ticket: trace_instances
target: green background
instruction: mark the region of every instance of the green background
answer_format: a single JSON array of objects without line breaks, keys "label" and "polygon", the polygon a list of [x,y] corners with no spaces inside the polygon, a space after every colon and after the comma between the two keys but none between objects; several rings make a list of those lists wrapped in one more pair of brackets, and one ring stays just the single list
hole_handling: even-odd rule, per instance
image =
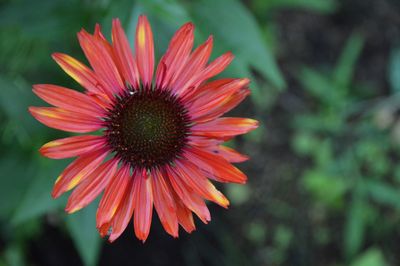
[{"label": "green background", "polygon": [[[400,264],[400,146],[400,2],[396,0],[213,0],[187,1],[169,0],[113,1],[109,0],[55,1],[1,0],[0,8],[0,265],[276,265],[382,266]],[[164,231],[155,217],[149,238],[144,245],[135,238],[131,224],[122,237],[111,245],[98,236],[95,226],[96,202],[78,213],[68,216],[63,211],[68,195],[54,201],[50,195],[55,178],[70,161],[43,159],[36,150],[45,143],[69,134],[44,127],[27,113],[28,106],[44,104],[30,91],[33,83],[57,84],[81,90],[50,58],[52,52],[63,52],[86,62],[77,42],[76,33],[82,28],[92,31],[96,22],[100,23],[106,36],[110,36],[111,18],[120,17],[132,43],[138,14],[147,14],[154,30],[156,57],[160,58],[175,30],[188,20],[196,24],[196,44],[202,43],[211,33],[215,39],[214,58],[229,49],[236,55],[235,60],[221,76],[251,78],[252,95],[234,111],[233,115],[256,118],[261,122],[260,128],[230,144],[253,158],[239,166],[249,177],[248,185],[217,185],[232,200],[229,211],[210,204],[212,220],[208,226],[196,220],[197,230],[189,236],[181,230],[179,239],[172,239]]]}]

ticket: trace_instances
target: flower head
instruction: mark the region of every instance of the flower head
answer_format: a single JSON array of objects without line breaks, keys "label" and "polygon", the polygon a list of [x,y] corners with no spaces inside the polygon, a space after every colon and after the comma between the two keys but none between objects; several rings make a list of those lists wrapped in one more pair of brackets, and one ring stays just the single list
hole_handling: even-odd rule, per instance
[{"label": "flower head", "polygon": [[229,206],[229,201],[210,181],[246,183],[246,176],[230,163],[246,161],[247,157],[221,144],[237,135],[246,133],[258,127],[257,121],[245,118],[220,117],[237,105],[249,94],[249,79],[220,79],[209,82],[207,80],[223,71],[234,57],[229,51],[208,64],[213,42],[212,36],[192,52],[194,26],[190,23],[183,25],[174,35],[166,52],[161,58],[154,77],[154,49],[152,32],[146,16],[139,16],[135,39],[135,54],[133,54],[119,20],[115,19],[112,26],[112,43],[108,43],[97,24],[93,35],[83,30],[78,33],[79,42],[92,68],[65,54],[55,53],[53,57],[63,70],[85,88],[84,93],[58,86],[46,84],[34,85],[34,93],[54,107],[29,107],[30,112],[38,120],[49,127],[76,133],[101,132],[95,135],[79,135],[51,141],[39,150],[44,156],[55,159],[77,157],[57,178],[52,194],[56,198],[65,192],[74,189],[68,200],[66,211],[72,213],[86,206],[103,192],[96,216],[97,228],[102,236],[109,234],[109,240],[113,241],[121,235],[133,216],[136,237],[144,241],[149,234],[154,206],[161,222],[167,233],[177,238],[179,223],[188,233],[195,229],[192,213],[196,214],[205,224],[210,220],[210,214],[204,200],[210,200],[224,207]]}]

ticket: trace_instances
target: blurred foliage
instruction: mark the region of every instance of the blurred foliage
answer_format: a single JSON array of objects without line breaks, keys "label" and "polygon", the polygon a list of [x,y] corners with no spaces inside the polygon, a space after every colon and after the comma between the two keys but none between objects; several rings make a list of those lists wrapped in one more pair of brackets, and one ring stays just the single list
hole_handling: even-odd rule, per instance
[{"label": "blurred foliage", "polygon": [[[300,250],[293,250],[301,236],[293,225],[281,221],[297,208],[306,204],[314,245],[305,246],[310,257],[327,248],[331,256],[315,265],[382,266],[396,264],[400,258],[392,244],[399,241],[398,225],[400,221],[400,169],[399,162],[400,126],[400,48],[393,42],[387,65],[387,81],[390,92],[371,93],[370,86],[354,78],[357,69],[363,67],[358,61],[367,42],[365,32],[357,31],[350,35],[334,66],[329,62],[316,66],[297,62],[295,81],[287,81],[287,70],[282,71],[277,64],[277,55],[285,53],[280,42],[278,14],[283,10],[294,12],[308,12],[314,16],[327,16],[339,12],[344,1],[326,0],[217,0],[186,1],[182,0],[103,0],[79,1],[45,0],[39,1],[17,0],[0,1],[0,148],[2,152],[0,158],[0,265],[41,265],[39,261],[46,261],[48,265],[58,265],[57,258],[49,254],[47,261],[36,258],[37,245],[54,241],[54,237],[48,231],[56,230],[56,243],[50,253],[57,248],[67,258],[79,255],[83,265],[98,265],[111,247],[103,243],[95,229],[96,202],[74,215],[66,216],[63,211],[67,196],[54,200],[49,195],[56,177],[69,162],[65,160],[58,161],[41,158],[37,151],[43,143],[68,134],[47,128],[33,119],[27,112],[27,106],[44,104],[31,92],[31,84],[48,82],[81,90],[50,58],[52,52],[64,52],[85,61],[74,34],[82,28],[92,31],[96,22],[101,24],[105,34],[109,39],[112,18],[120,16],[132,44],[138,14],[144,13],[148,15],[154,31],[157,59],[161,56],[175,30],[188,20],[196,24],[196,44],[202,43],[211,33],[215,39],[213,58],[230,49],[236,56],[232,64],[221,76],[250,77],[253,82],[251,100],[242,105],[236,112],[243,116],[254,116],[261,120],[260,129],[232,144],[251,155],[253,150],[262,150],[251,167],[246,163],[251,178],[248,186],[226,185],[225,190],[231,201],[233,209],[220,215],[229,217],[229,222],[217,215],[220,210],[213,209],[213,222],[190,236],[174,240],[165,236],[154,222],[151,234],[156,236],[146,243],[151,254],[137,263],[143,265],[149,258],[162,263],[171,251],[164,251],[172,245],[184,262],[169,265],[309,265]],[[275,110],[291,85],[299,83],[305,108],[290,117],[290,123],[279,125],[282,131],[291,132],[291,149],[285,150],[303,162],[301,168],[293,170],[292,161],[283,162],[283,168],[276,165],[265,166],[268,158],[277,157],[263,144],[277,139],[285,143],[284,134],[269,132],[269,114]],[[266,172],[276,176],[277,187],[298,182],[304,197],[294,202],[268,197],[270,189],[268,180],[262,180]],[[254,193],[257,180],[261,194]],[[136,241],[131,233],[129,243]],[[130,244],[128,254],[135,248]],[[125,250],[116,244],[114,249]],[[75,265],[73,260],[64,265]]]}]

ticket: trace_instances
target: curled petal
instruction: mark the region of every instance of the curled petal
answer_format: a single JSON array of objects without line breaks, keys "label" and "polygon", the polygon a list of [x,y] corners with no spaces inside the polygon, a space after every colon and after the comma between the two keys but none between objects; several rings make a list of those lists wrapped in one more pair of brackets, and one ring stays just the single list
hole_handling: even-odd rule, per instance
[{"label": "curled petal", "polygon": [[55,85],[45,84],[38,84],[33,86],[33,92],[41,98],[48,103],[66,110],[79,113],[85,114],[89,116],[96,117],[100,116],[104,113],[104,109],[89,96],[85,94],[70,89]]},{"label": "curled petal", "polygon": [[122,27],[119,19],[114,19],[112,26],[112,34],[113,44],[117,61],[119,63],[122,75],[127,82],[134,87],[139,88],[139,73],[138,68],[133,56],[132,51],[129,45],[129,43]]},{"label": "curled petal", "polygon": [[128,184],[130,179],[131,179],[130,174],[130,166],[122,166],[115,175],[112,179],[110,183],[106,188],[103,196],[99,204],[96,217],[96,223],[99,229],[104,223],[109,223],[112,218],[116,212],[117,209],[125,193]]},{"label": "curled petal", "polygon": [[118,160],[112,159],[102,164],[83,180],[81,184],[73,191],[68,200],[66,208],[65,207],[66,212],[71,213],[75,212],[86,206],[94,200],[103,190],[108,183],[111,178],[115,174],[118,164]]},{"label": "curled petal", "polygon": [[134,227],[135,234],[139,240],[145,241],[147,239],[150,229],[152,217],[153,205],[152,180],[152,176],[148,176],[144,170],[141,175],[136,177],[134,181],[134,185],[135,189],[134,191],[135,199]]},{"label": "curled petal", "polygon": [[77,185],[96,169],[106,157],[108,153],[107,151],[103,151],[94,151],[79,157],[75,160],[69,165],[67,167],[56,180],[52,193],[52,197],[56,198],[65,192],[73,188]]},{"label": "curled petal", "polygon": [[246,118],[238,118],[224,117],[213,120],[209,122],[198,124],[192,127],[192,131],[193,135],[210,137],[211,138],[219,138],[232,137],[238,135],[247,133],[257,128],[258,126],[258,121],[252,119]]},{"label": "curled petal", "polygon": [[105,146],[105,141],[103,137],[97,136],[85,135],[87,136],[76,136],[60,139],[55,140],[47,143],[41,147],[39,151],[42,155],[50,158],[57,159],[68,158],[78,156],[89,152],[94,150],[98,150]]},{"label": "curled petal", "polygon": [[140,75],[142,82],[145,87],[149,87],[152,83],[154,68],[154,49],[153,36],[152,32],[151,27],[145,15],[141,15],[138,20],[138,24],[136,30],[135,44],[136,58]]},{"label": "curled petal", "polygon": [[102,121],[96,118],[86,115],[78,113],[65,110],[60,108],[54,107],[29,107],[30,113],[39,121],[49,127],[61,130],[70,132],[83,133],[92,132],[98,130],[103,127]]}]

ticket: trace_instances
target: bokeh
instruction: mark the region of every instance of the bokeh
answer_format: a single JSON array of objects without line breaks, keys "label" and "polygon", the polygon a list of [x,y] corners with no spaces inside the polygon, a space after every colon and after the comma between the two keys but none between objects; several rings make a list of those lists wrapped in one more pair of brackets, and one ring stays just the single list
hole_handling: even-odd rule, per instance
[{"label": "bokeh", "polygon": [[[0,8],[0,266],[47,265],[175,265],[204,265],[385,266],[400,264],[400,101],[400,1],[396,0],[167,0],[81,0],[40,0],[1,0]],[[51,59],[51,52],[64,52],[86,62],[77,42],[76,33],[82,28],[92,31],[97,21],[109,38],[112,17],[120,17],[132,43],[138,14],[147,14],[154,30],[157,59],[164,52],[174,31],[185,22],[192,21],[196,24],[196,44],[202,42],[212,33],[215,39],[213,58],[230,49],[237,57],[222,77],[251,77],[251,96],[232,113],[238,116],[257,118],[261,128],[228,144],[253,158],[239,166],[250,178],[246,185],[217,185],[232,201],[228,210],[209,204],[213,219],[207,226],[196,220],[197,230],[189,235],[181,230],[179,239],[173,239],[164,232],[157,217],[154,217],[149,239],[143,244],[134,237],[132,226],[113,245],[101,239],[95,228],[96,203],[75,214],[67,216],[63,210],[68,195],[54,201],[49,194],[56,178],[69,161],[42,158],[37,151],[42,144],[57,138],[66,137],[67,133],[47,128],[32,118],[27,111],[28,106],[44,104],[30,91],[33,83],[51,83],[81,90]]]}]

